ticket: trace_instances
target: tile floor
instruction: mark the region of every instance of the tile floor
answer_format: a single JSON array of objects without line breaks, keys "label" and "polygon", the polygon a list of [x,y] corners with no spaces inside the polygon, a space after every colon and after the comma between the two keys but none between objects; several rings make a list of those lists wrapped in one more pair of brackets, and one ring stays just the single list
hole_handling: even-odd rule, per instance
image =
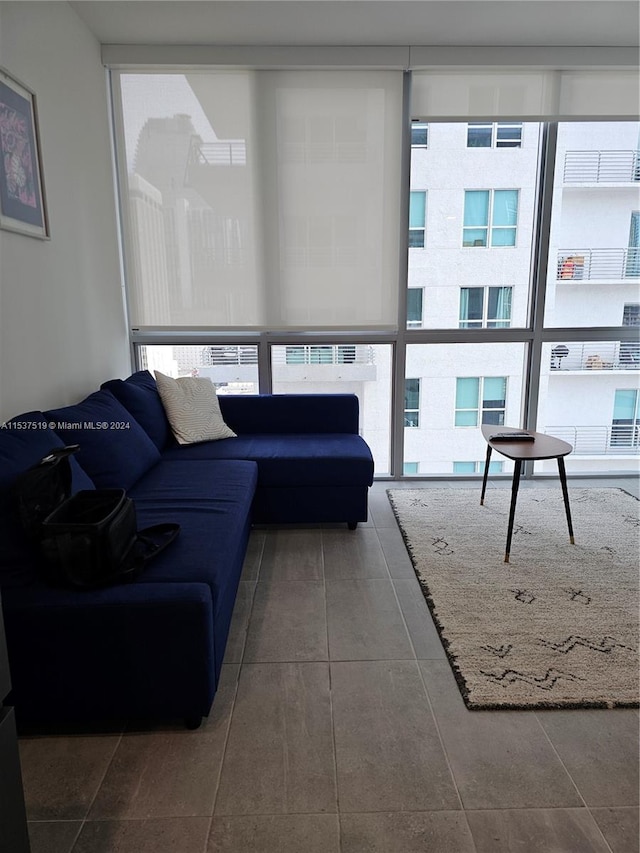
[{"label": "tile floor", "polygon": [[[638,710],[599,710],[468,712],[464,706],[418,586],[385,493],[394,483],[376,483],[371,492],[370,519],[353,533],[342,527],[254,530],[240,588],[220,686],[210,717],[198,731],[186,731],[178,724],[69,734],[31,733],[19,738],[33,853],[366,853],[638,853]],[[625,481],[624,488],[637,494],[638,482]],[[470,483],[439,483],[432,486],[469,487]]]}]

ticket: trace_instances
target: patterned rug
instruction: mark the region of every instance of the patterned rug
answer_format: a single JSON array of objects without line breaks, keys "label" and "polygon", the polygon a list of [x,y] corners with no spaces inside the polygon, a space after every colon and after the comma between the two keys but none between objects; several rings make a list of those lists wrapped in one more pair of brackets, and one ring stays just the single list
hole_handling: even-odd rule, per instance
[{"label": "patterned rug", "polygon": [[569,489],[576,545],[570,544],[560,487],[523,489],[519,492],[509,564],[503,563],[510,501],[510,489],[488,489],[484,506],[479,505],[480,486],[474,489],[388,490],[389,499],[466,704],[469,709],[638,706],[639,689],[639,574],[640,534],[639,501],[620,489]]}]

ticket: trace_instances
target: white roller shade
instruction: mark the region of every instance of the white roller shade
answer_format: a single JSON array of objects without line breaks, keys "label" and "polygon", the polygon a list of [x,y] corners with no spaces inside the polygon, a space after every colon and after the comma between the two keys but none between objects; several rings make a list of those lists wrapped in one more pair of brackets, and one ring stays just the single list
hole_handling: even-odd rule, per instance
[{"label": "white roller shade", "polygon": [[438,70],[414,71],[412,77],[412,114],[414,118],[434,119],[503,119],[544,120],[580,118],[636,118],[640,111],[640,77],[636,72],[612,70],[572,71],[505,69],[495,71],[468,68],[444,73]]},{"label": "white roller shade", "polygon": [[127,166],[125,215],[130,320],[134,326],[295,329],[390,329],[397,325],[401,175],[402,73],[397,71],[246,71],[155,74],[141,73],[119,75]]}]

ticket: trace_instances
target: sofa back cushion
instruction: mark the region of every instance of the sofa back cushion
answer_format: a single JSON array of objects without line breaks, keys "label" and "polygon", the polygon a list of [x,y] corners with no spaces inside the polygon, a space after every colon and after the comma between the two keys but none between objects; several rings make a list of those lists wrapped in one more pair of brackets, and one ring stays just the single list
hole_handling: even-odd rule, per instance
[{"label": "sofa back cushion", "polygon": [[[12,419],[0,427],[0,587],[15,587],[30,583],[37,575],[41,558],[37,548],[27,537],[20,524],[14,490],[17,479],[23,472],[35,465],[54,448],[64,446],[64,441],[48,427],[46,417],[40,412],[29,412]],[[72,484],[72,493],[82,489],[93,489],[94,485],[89,476],[83,471],[75,458],[71,456]]]},{"label": "sofa back cushion", "polygon": [[75,405],[47,411],[44,416],[55,425],[55,430],[65,444],[77,444],[81,447],[76,455],[81,467],[90,475],[97,488],[129,488],[160,459],[158,448],[127,409],[108,390],[99,390]]},{"label": "sofa back cushion", "polygon": [[163,404],[158,392],[156,381],[149,371],[143,370],[133,374],[125,380],[119,379],[114,379],[102,384],[101,388],[110,391],[116,398],[134,417],[160,451],[168,444],[173,442],[173,437]]}]

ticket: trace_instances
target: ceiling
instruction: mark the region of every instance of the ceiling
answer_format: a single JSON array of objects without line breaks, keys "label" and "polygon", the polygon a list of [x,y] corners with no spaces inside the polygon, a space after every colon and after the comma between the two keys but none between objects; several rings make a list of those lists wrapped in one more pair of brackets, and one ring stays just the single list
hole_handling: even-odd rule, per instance
[{"label": "ceiling", "polygon": [[640,4],[635,0],[162,0],[79,0],[69,3],[101,43],[127,44],[286,45],[504,45],[637,46],[639,42],[639,22]]}]

